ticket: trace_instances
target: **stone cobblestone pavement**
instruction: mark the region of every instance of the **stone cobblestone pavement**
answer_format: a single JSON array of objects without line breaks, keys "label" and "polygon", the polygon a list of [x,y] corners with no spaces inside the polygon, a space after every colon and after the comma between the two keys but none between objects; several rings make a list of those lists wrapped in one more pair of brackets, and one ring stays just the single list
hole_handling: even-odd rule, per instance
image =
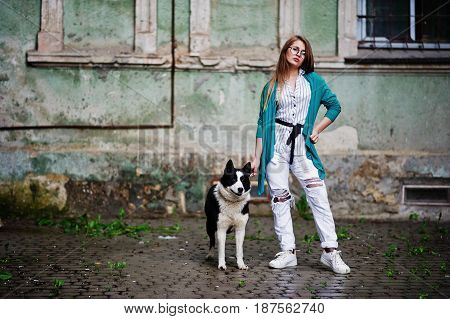
[{"label": "stone cobblestone pavement", "polygon": [[[268,268],[268,263],[278,251],[278,242],[274,239],[272,218],[264,217],[251,217],[247,229],[247,238],[244,244],[244,259],[249,266],[249,271],[237,270],[235,262],[235,247],[232,233],[228,236],[226,253],[228,270],[222,271],[217,270],[217,258],[211,261],[205,261],[208,245],[203,218],[150,220],[152,226],[181,224],[181,231],[171,239],[159,238],[160,234],[151,232],[138,239],[122,236],[111,238],[103,238],[64,234],[60,228],[48,226],[37,226],[30,221],[5,220],[5,227],[0,228],[0,271],[6,271],[12,274],[12,279],[0,280],[0,297],[5,298],[420,298],[448,298],[450,294],[450,278],[449,263],[450,249],[448,232],[450,224],[412,221],[404,222],[385,222],[337,220],[336,225],[341,236],[352,239],[340,239],[340,246],[344,259],[353,270],[347,275],[336,275],[319,265],[320,249],[318,241],[308,242],[304,237],[315,233],[314,223],[298,218],[294,221],[298,252],[298,267],[274,271]],[[126,261],[126,266],[122,272],[109,269],[108,262]],[[54,286],[54,279],[61,279],[65,282],[59,289]]]}]

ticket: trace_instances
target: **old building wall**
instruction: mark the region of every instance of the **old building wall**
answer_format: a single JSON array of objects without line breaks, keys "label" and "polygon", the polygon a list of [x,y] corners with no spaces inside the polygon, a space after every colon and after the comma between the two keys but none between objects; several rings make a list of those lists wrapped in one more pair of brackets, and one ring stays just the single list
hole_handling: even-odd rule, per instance
[{"label": "old building wall", "polygon": [[[156,201],[179,191],[186,192],[190,211],[201,210],[203,192],[213,175],[220,173],[225,160],[231,157],[240,163],[250,159],[253,150],[260,91],[270,75],[270,63],[276,60],[278,49],[278,1],[211,1],[210,47],[200,60],[189,54],[190,37],[189,2],[176,0],[175,5],[175,36],[177,43],[177,67],[174,78],[174,128],[148,129],[95,129],[103,125],[169,125],[171,120],[171,84],[170,61],[161,66],[120,67],[105,64],[98,67],[32,66],[27,60],[27,52],[35,50],[40,21],[40,1],[5,1],[0,12],[0,178],[2,185],[0,198],[4,209],[29,207],[19,205],[21,198],[17,181],[28,185],[35,176],[47,176],[49,180],[67,185],[66,178],[73,182],[72,190],[81,192],[90,182],[101,183],[91,188],[106,194],[111,187],[131,191],[133,185],[167,185],[166,189],[157,194],[150,192],[145,202],[137,197],[117,195],[131,211],[156,208]],[[408,211],[427,208],[410,208],[401,206],[401,187],[405,180],[413,178],[438,178],[448,180],[450,173],[448,150],[450,143],[448,131],[449,71],[415,70],[333,69],[323,65],[331,59],[338,59],[338,1],[325,0],[313,1],[301,0],[299,8],[298,30],[311,40],[317,62],[317,72],[323,76],[341,101],[343,113],[322,136],[318,147],[328,173],[328,186],[333,209],[341,216],[406,216]],[[65,1],[64,5],[64,40],[66,51],[80,53],[89,50],[100,52],[106,57],[133,49],[133,1]],[[171,31],[171,1],[157,1],[157,56],[170,57]],[[11,129],[12,126],[44,126],[91,125],[91,129]],[[448,215],[448,206],[433,209],[432,217],[441,212]],[[176,190],[170,183],[181,185]]]}]

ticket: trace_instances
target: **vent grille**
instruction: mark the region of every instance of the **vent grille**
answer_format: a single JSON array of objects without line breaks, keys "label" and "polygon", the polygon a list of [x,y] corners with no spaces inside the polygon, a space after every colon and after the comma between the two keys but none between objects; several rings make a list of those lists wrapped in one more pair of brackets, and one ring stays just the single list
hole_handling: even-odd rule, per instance
[{"label": "vent grille", "polygon": [[403,204],[410,205],[420,205],[431,206],[433,205],[450,206],[450,185],[403,185]]}]

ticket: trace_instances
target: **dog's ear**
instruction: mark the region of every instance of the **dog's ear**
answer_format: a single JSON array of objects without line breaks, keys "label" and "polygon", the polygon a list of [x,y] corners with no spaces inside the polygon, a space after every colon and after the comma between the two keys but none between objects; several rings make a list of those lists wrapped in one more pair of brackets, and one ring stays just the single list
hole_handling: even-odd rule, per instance
[{"label": "dog's ear", "polygon": [[231,159],[227,162],[224,172],[226,174],[231,174],[234,170],[234,165]]},{"label": "dog's ear", "polygon": [[242,169],[242,170],[245,174],[250,175],[251,173],[251,162],[248,162]]}]

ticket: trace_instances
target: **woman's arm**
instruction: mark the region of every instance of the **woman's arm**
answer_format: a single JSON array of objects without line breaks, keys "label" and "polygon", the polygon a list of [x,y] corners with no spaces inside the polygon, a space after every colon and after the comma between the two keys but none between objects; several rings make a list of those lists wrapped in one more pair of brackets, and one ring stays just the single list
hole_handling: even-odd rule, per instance
[{"label": "woman's arm", "polygon": [[321,104],[323,104],[327,110],[325,117],[326,117],[331,120],[331,122],[335,121],[335,120],[341,111],[341,106],[339,101],[336,96],[331,90],[328,86],[326,82],[322,79],[323,83],[323,90],[321,100]]},{"label": "woman's arm", "polygon": [[322,78],[324,88],[321,99],[321,103],[326,107],[327,111],[324,118],[321,120],[317,126],[315,126],[310,137],[313,143],[317,143],[319,138],[319,134],[329,126],[337,117],[341,111],[341,107],[339,102],[336,96],[329,88],[325,81]]},{"label": "woman's arm", "polygon": [[320,122],[313,130],[311,136],[310,134],[310,138],[314,144],[317,143],[317,142],[319,138],[319,134],[329,126],[332,122],[328,117],[324,117]]},{"label": "woman's arm", "polygon": [[262,143],[263,131],[262,127],[263,117],[263,113],[265,94],[267,94],[267,90],[269,82],[268,82],[263,89],[260,98],[260,107],[258,119],[257,124],[256,140],[255,145],[255,150],[251,164],[252,170],[251,176],[257,175],[259,167],[262,151]]},{"label": "woman's arm", "polygon": [[252,171],[251,176],[255,176],[258,172],[262,151],[262,138],[257,137],[256,140],[255,147],[255,151],[251,165],[252,169]]}]

